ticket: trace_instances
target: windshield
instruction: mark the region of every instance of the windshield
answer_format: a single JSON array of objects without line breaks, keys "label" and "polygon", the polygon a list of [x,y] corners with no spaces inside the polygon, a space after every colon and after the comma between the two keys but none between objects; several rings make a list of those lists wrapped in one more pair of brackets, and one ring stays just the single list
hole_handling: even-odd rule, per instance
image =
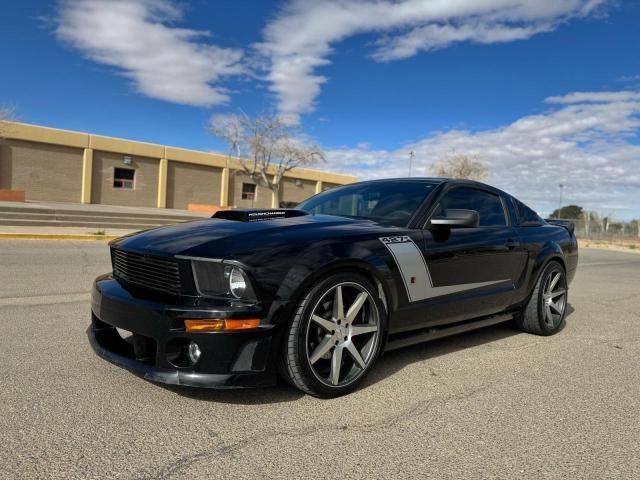
[{"label": "windshield", "polygon": [[375,182],[350,185],[334,189],[315,196],[300,204],[297,208],[314,214],[325,214],[369,219],[397,226],[405,226],[421,204],[437,184],[423,181],[389,181],[387,182]]}]

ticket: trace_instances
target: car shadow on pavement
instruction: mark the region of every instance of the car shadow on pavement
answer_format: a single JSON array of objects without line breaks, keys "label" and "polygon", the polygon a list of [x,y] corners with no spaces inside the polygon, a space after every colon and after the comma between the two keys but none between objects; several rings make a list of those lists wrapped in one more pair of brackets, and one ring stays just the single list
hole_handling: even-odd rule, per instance
[{"label": "car shadow on pavement", "polygon": [[[520,334],[526,335],[528,334],[515,329],[510,321],[499,324],[423,343],[384,353],[362,384],[362,389],[370,386],[393,375],[407,366],[416,363],[421,362],[444,355],[451,354],[466,349],[488,344]],[[437,372],[425,365],[425,375],[438,376]],[[574,308],[568,303],[566,310],[566,319],[574,312]]]},{"label": "car shadow on pavement", "polygon": [[[467,349],[493,343],[517,335],[526,334],[513,328],[511,321],[500,324],[440,339],[418,344],[389,352],[383,354],[364,381],[360,388],[367,388],[395,374],[409,365]],[[250,389],[228,390],[211,390],[188,387],[168,385],[160,385],[164,388],[179,395],[195,400],[243,405],[256,405],[292,402],[300,399],[306,395],[280,380],[279,384],[273,387]],[[425,367],[425,375],[437,376],[440,374],[427,365]],[[572,305],[568,303],[566,315],[568,319],[574,311]]]},{"label": "car shadow on pavement", "polygon": [[[409,365],[426,361],[444,355],[452,354],[466,349],[488,344],[522,333],[516,330],[508,322],[423,343],[384,353],[363,383],[363,388],[373,385],[392,376]],[[424,364],[424,375],[436,376],[440,375],[428,364]]]}]

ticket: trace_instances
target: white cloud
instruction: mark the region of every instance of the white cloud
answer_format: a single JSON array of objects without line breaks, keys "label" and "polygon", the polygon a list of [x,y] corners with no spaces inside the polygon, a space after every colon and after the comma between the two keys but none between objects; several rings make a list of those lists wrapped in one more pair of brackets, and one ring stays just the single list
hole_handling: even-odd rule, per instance
[{"label": "white cloud", "polygon": [[442,48],[456,42],[471,41],[479,43],[495,43],[526,39],[538,33],[554,29],[562,22],[571,18],[590,15],[608,0],[539,0],[533,1],[511,0],[334,0],[317,1],[291,0],[275,16],[265,29],[263,42],[257,45],[258,52],[268,59],[268,72],[266,78],[273,93],[277,96],[281,113],[294,122],[299,120],[299,115],[312,111],[322,85],[328,79],[316,71],[328,62],[336,43],[356,34],[371,33],[379,35],[372,57],[378,61],[389,61],[409,57],[419,52]]},{"label": "white cloud", "polygon": [[480,24],[474,25],[462,25],[458,26],[447,24],[440,25],[432,24],[413,29],[409,33],[391,38],[384,38],[377,42],[378,50],[373,54],[373,58],[379,61],[388,61],[406,58],[416,55],[420,50],[429,51],[444,48],[455,42],[468,41],[485,44],[494,43],[502,43],[529,38],[535,34],[553,29],[550,24],[543,23],[539,25],[523,26],[510,26],[498,24],[484,25]]},{"label": "white cloud", "polygon": [[556,104],[596,103],[604,103],[618,101],[636,101],[640,100],[640,92],[632,91],[612,91],[608,92],[576,92],[561,96],[553,96],[545,99],[545,103]]},{"label": "white cloud", "polygon": [[409,164],[409,151],[415,151],[413,171],[415,176],[429,176],[429,166],[454,152],[475,154],[490,166],[489,182],[510,192],[540,211],[548,213],[557,207],[560,183],[566,184],[563,203],[576,203],[587,208],[624,217],[640,215],[640,146],[638,142],[640,130],[640,91],[622,91],[618,92],[575,92],[562,97],[552,97],[546,101],[556,106],[544,114],[527,116],[500,128],[482,131],[454,130],[433,133],[420,140],[392,151],[374,150],[365,146],[353,148],[343,147],[328,151],[328,168],[360,175],[364,178],[377,178],[407,176]]},{"label": "white cloud", "polygon": [[94,61],[117,68],[123,75],[132,80],[137,90],[147,96],[175,103],[198,106],[209,106],[225,103],[228,99],[227,91],[218,84],[223,77],[240,74],[244,71],[240,63],[243,53],[240,49],[222,48],[202,41],[210,33],[177,27],[173,25],[182,19],[182,10],[169,0],[64,0],[60,3],[59,22],[56,32],[59,37]]}]

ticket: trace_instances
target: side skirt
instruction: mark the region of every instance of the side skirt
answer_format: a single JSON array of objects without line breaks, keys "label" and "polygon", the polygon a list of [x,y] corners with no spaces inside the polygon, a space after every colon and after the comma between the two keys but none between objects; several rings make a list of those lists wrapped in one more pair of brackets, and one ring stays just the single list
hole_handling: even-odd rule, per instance
[{"label": "side skirt", "polygon": [[513,319],[513,314],[509,313],[490,316],[475,320],[467,321],[451,325],[441,327],[418,330],[390,336],[385,347],[384,351],[390,351],[412,345],[429,341],[477,329],[508,321]]}]

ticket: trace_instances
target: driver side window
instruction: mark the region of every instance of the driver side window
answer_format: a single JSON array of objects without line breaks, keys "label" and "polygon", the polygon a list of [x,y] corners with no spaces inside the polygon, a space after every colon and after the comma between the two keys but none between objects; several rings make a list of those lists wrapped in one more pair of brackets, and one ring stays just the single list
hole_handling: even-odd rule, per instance
[{"label": "driver side window", "polygon": [[499,196],[492,193],[474,188],[466,187],[459,187],[449,191],[442,197],[432,216],[444,216],[447,209],[465,209],[478,211],[479,215],[479,226],[483,227],[492,226],[506,226],[507,222],[502,202]]}]

